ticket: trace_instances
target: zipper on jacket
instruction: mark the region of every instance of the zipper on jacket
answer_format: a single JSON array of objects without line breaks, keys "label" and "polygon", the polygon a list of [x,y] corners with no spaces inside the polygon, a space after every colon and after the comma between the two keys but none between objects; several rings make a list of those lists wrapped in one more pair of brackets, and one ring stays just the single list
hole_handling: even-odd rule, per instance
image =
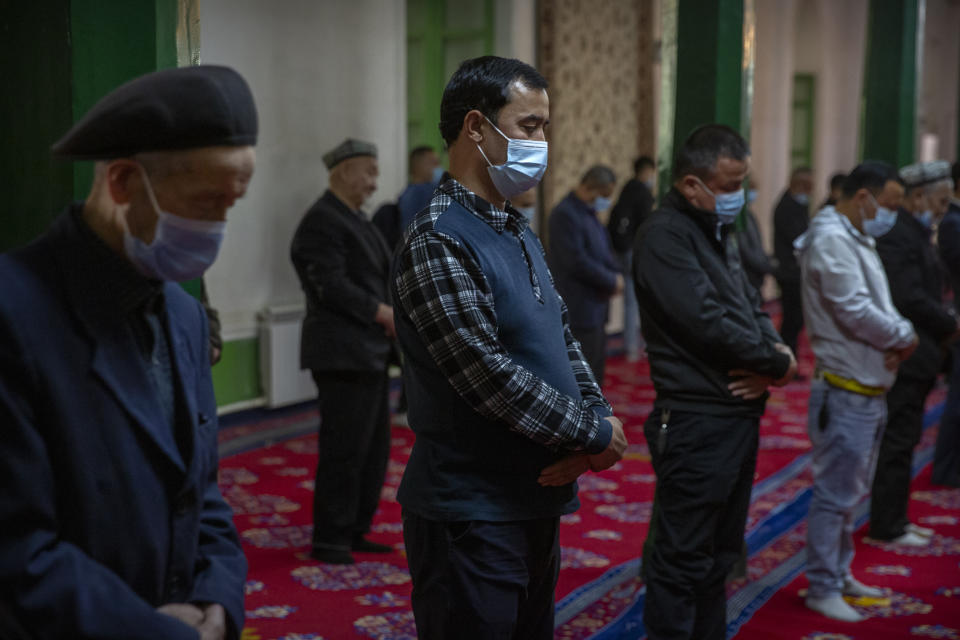
[{"label": "zipper on jacket", "polygon": [[668,426],[671,412],[670,409],[663,409],[661,413],[661,424],[657,440],[657,450],[660,455],[665,451]]}]

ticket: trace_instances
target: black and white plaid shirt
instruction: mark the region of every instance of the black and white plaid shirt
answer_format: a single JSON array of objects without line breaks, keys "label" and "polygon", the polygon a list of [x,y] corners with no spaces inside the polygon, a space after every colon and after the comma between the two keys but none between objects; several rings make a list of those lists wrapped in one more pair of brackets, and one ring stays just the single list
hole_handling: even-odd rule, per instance
[{"label": "black and white plaid shirt", "polygon": [[[434,228],[437,220],[454,200],[500,233],[506,230],[518,239],[518,250],[523,250],[534,295],[540,299],[544,294],[522,240],[529,229],[523,215],[508,205],[503,211],[471,192],[452,178],[440,185],[426,212],[419,214],[409,229],[397,259],[394,280],[394,301],[399,315],[408,317],[438,368],[468,405],[484,417],[507,425],[510,429],[555,451],[602,451],[610,441],[611,427],[602,417],[612,415],[611,407],[602,394],[569,327],[566,305],[559,300],[568,359],[583,399],[567,396],[515,362],[499,336],[493,289],[474,256],[460,241]],[[537,242],[540,254],[543,259],[543,247]]]}]

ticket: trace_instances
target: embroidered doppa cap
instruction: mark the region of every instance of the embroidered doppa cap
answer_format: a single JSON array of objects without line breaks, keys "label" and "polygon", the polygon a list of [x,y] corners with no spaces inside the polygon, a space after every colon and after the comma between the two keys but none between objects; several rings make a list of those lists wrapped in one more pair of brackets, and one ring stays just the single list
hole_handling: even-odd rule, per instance
[{"label": "embroidered doppa cap", "polygon": [[329,170],[341,162],[349,158],[359,156],[370,156],[377,157],[377,149],[374,144],[356,139],[348,138],[336,147],[323,155],[323,161],[327,168]]},{"label": "embroidered doppa cap", "polygon": [[899,170],[900,177],[908,188],[915,188],[951,177],[951,166],[949,162],[945,161],[935,161],[933,162],[917,163],[905,166]]}]

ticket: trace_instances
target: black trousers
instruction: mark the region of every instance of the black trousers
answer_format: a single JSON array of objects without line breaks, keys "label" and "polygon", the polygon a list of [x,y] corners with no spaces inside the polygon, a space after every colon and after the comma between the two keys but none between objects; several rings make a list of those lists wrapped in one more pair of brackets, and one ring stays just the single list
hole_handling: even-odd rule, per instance
[{"label": "black trousers", "polygon": [[318,442],[319,457],[315,477],[313,547],[349,549],[354,539],[367,533],[378,505],[388,460],[390,443],[388,398],[388,376],[386,372],[314,372],[313,377],[318,389],[321,421]]},{"label": "black trousers", "polygon": [[644,429],[657,479],[657,514],[652,523],[654,540],[645,553],[646,594],[644,620],[649,640],[677,639],[722,640],[726,637],[726,611],[725,578],[740,557],[757,455],[759,418],[735,416],[724,417],[672,411],[665,434],[661,436],[662,412],[655,409],[645,424]]},{"label": "black trousers", "polygon": [[921,380],[899,376],[887,395],[888,420],[882,436],[871,493],[869,535],[877,540],[891,540],[905,533],[909,521],[907,516],[913,452],[921,438],[925,401],[936,380]]},{"label": "black trousers", "polygon": [[955,343],[952,349],[953,362],[949,380],[949,389],[940,423],[933,461],[931,479],[932,484],[956,487],[960,487],[960,343]]},{"label": "black trousers", "polygon": [[580,344],[585,358],[592,370],[598,385],[602,386],[605,374],[606,350],[607,337],[604,326],[592,328],[571,327],[572,333]]},{"label": "black trousers", "polygon": [[796,355],[798,336],[803,326],[801,282],[779,282],[781,293],[782,321],[779,332],[785,343]]},{"label": "black trousers", "polygon": [[431,520],[405,510],[402,517],[406,552],[413,585],[412,604],[419,640],[552,640],[554,627],[554,595],[560,566],[559,517],[509,522],[468,521],[464,522],[443,522]]}]

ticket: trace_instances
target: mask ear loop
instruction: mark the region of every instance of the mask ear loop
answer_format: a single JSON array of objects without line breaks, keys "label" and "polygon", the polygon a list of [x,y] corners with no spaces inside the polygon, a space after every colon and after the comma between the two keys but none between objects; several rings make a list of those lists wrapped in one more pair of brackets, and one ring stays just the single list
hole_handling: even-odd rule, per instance
[{"label": "mask ear loop", "polygon": [[146,170],[141,163],[137,162],[137,166],[143,178],[145,185],[149,201],[150,201],[153,208],[158,217],[161,217],[161,210],[152,188],[152,184],[146,171]]}]

